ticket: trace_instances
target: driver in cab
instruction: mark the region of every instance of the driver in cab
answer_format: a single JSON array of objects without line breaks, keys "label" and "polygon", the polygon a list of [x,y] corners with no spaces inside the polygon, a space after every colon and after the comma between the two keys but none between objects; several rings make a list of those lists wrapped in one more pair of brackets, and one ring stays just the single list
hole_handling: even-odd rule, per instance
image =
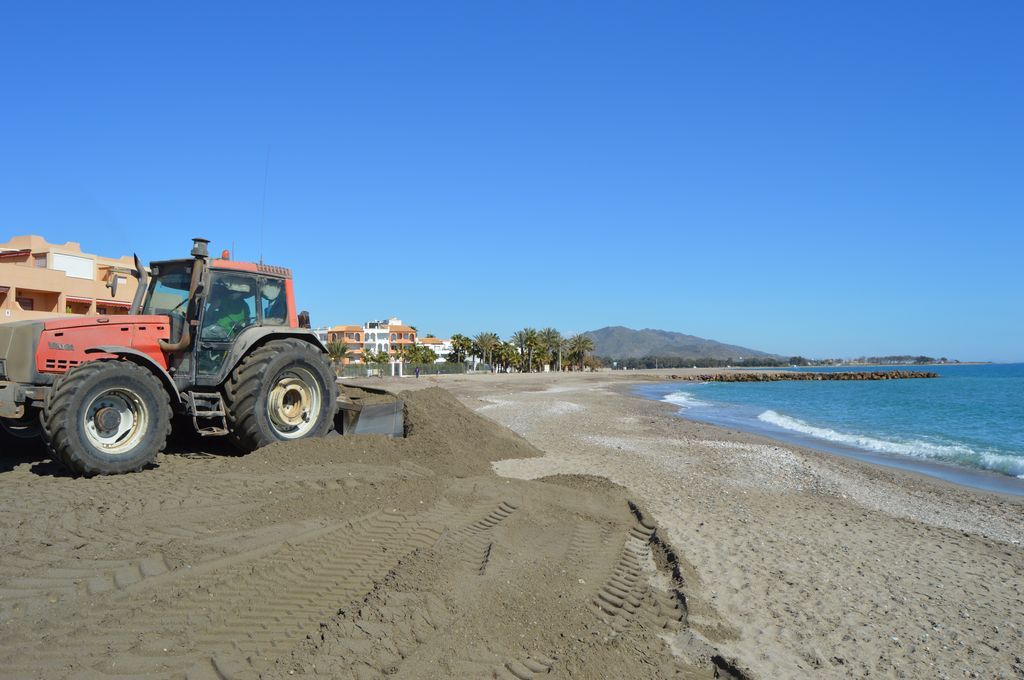
[{"label": "driver in cab", "polygon": [[251,323],[249,306],[246,302],[246,298],[251,297],[246,286],[244,291],[222,281],[217,281],[212,290],[204,322],[204,335],[209,339],[230,339]]}]

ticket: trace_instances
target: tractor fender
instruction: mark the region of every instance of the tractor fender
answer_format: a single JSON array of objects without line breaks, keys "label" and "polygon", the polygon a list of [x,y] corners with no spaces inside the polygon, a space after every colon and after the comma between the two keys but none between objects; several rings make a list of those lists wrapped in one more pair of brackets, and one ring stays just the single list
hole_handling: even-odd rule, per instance
[{"label": "tractor fender", "polygon": [[292,338],[298,339],[309,343],[325,354],[328,350],[312,330],[279,326],[253,326],[242,331],[233,344],[223,364],[223,377],[229,375],[245,357],[255,348],[272,340]]},{"label": "tractor fender", "polygon": [[121,346],[97,346],[85,350],[85,354],[108,354],[139,365],[151,370],[160,380],[171,398],[173,405],[181,404],[181,398],[174,381],[167,371],[149,356],[138,350]]}]

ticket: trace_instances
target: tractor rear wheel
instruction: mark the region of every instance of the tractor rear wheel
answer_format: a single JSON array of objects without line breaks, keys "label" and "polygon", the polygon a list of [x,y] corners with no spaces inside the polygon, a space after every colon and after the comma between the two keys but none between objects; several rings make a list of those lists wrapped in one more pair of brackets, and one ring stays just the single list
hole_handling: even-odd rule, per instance
[{"label": "tractor rear wheel", "polygon": [[337,405],[337,388],[335,376],[324,354],[310,343],[293,339],[271,341],[253,351],[241,361],[231,374],[224,388],[230,439],[239,450],[246,453],[275,442],[325,436],[332,429]]},{"label": "tractor rear wheel", "polygon": [[171,412],[168,394],[157,378],[148,369],[126,361],[95,361],[73,368],[56,380],[45,400],[42,419],[44,438],[50,453],[74,474],[85,476],[116,474],[138,471],[152,463],[159,452],[163,450],[170,430]]}]

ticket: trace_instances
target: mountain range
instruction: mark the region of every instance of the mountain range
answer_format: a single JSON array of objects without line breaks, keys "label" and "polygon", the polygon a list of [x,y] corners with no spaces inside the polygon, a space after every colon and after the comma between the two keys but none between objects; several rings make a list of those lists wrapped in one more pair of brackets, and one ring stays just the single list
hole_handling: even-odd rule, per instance
[{"label": "mountain range", "polygon": [[593,340],[595,347],[594,355],[618,360],[623,359],[651,357],[668,357],[726,359],[740,360],[746,358],[776,358],[780,356],[761,351],[676,332],[654,329],[635,330],[621,326],[610,326],[584,333]]}]

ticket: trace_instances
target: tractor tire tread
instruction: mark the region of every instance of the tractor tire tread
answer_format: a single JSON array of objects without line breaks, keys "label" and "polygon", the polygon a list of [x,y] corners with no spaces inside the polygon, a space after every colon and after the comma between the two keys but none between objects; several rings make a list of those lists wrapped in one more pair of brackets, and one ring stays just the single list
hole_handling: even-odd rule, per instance
[{"label": "tractor tire tread", "polygon": [[[106,370],[114,362],[110,360],[101,360],[86,363],[72,369],[57,378],[53,386],[47,393],[44,401],[42,417],[43,440],[51,457],[75,474],[87,477],[139,471],[152,460],[142,460],[134,465],[114,470],[97,466],[77,452],[73,442],[74,434],[68,430],[69,419],[67,412],[71,407],[74,397],[85,382],[91,377]],[[127,361],[115,361],[121,369],[150,384],[157,401],[157,412],[150,419],[156,429],[154,439],[158,453],[164,449],[171,426],[171,408],[169,396],[161,383],[149,370]]]},{"label": "tractor tire tread", "polygon": [[[308,342],[291,338],[270,341],[254,350],[244,358],[232,372],[224,385],[225,400],[227,405],[228,437],[234,446],[241,451],[247,453],[273,442],[266,434],[265,428],[261,428],[260,415],[257,406],[262,391],[266,386],[270,365],[283,352],[293,352],[303,357],[311,364],[322,363],[328,373],[333,374],[321,351]],[[331,379],[326,386],[328,393],[324,396],[327,402],[333,405],[337,400],[337,382]],[[307,436],[323,436],[333,424],[333,411],[322,424]]]}]

